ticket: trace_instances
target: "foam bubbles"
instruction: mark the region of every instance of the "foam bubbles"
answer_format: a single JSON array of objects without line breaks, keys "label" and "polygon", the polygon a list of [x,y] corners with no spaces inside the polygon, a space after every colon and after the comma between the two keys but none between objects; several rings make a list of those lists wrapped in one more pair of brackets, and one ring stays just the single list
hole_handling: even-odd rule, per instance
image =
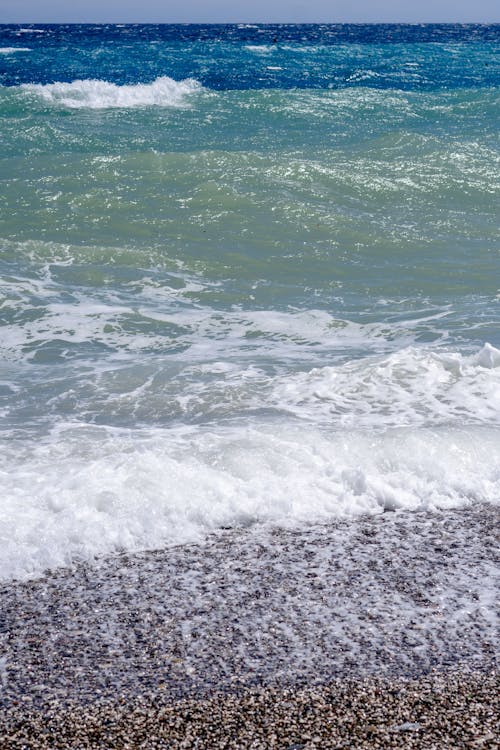
[{"label": "foam bubbles", "polygon": [[85,108],[94,109],[147,107],[151,106],[170,107],[179,107],[186,106],[186,99],[192,94],[201,90],[201,84],[193,79],[188,79],[178,82],[167,76],[163,76],[148,84],[118,85],[103,80],[76,80],[70,83],[58,82],[51,84],[23,84],[20,88],[25,91],[35,94],[48,103],[70,108]]},{"label": "foam bubbles", "polygon": [[61,426],[42,441],[5,443],[0,456],[0,474],[2,478],[2,516],[0,522],[0,578],[39,576],[45,568],[62,566],[118,550],[135,550],[203,540],[208,533],[219,528],[267,524],[287,527],[400,509],[454,508],[473,501],[498,503],[500,474],[500,444],[497,431],[491,428],[418,430],[395,430],[379,436],[360,432],[321,433],[314,429],[301,429],[288,422],[277,424],[255,423],[250,427],[245,422],[215,429],[174,428],[167,430],[115,430],[79,424]]},{"label": "foam bubbles", "polygon": [[350,361],[342,365],[317,368],[280,379],[276,383],[272,400],[283,409],[301,418],[344,427],[385,429],[405,425],[500,423],[500,351],[488,343],[476,354],[468,357],[457,352],[436,351],[425,348],[406,347],[383,357],[370,357]]}]

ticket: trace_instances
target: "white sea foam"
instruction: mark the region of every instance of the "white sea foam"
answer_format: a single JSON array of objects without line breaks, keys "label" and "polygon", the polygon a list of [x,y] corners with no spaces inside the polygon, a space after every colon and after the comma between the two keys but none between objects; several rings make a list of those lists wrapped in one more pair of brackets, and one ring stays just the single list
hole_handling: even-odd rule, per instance
[{"label": "white sea foam", "polygon": [[163,76],[148,84],[118,85],[103,80],[76,80],[70,83],[58,82],[51,84],[23,84],[20,88],[25,91],[38,96],[48,103],[70,108],[88,108],[93,109],[147,107],[151,106],[172,107],[181,107],[187,105],[187,100],[191,94],[198,92],[202,89],[201,84],[193,79],[186,79],[182,81],[176,81],[168,76]]},{"label": "white sea foam", "polygon": [[312,53],[316,53],[320,51],[329,52],[328,48],[323,45],[315,45],[293,44],[280,44],[279,49],[282,51],[289,51],[295,53],[308,54]]},{"label": "white sea foam", "polygon": [[267,55],[273,52],[276,46],[270,45],[245,45],[245,49],[251,52],[261,55]]},{"label": "white sea foam", "polygon": [[5,443],[0,454],[0,475],[2,487],[2,513],[0,521],[0,576],[5,579],[38,575],[47,567],[61,566],[120,549],[135,550],[204,539],[207,533],[221,527],[270,523],[288,527],[337,518],[379,513],[389,510],[457,507],[474,501],[498,503],[500,478],[500,441],[494,428],[415,430],[395,430],[379,436],[353,431],[326,433],[295,427],[290,424],[241,424],[213,429],[182,428],[120,431],[75,424],[54,431],[48,438],[18,445],[15,441]]},{"label": "white sea foam", "polygon": [[[314,369],[306,373],[270,374],[262,361],[195,360],[184,348],[178,358],[171,354],[168,364],[160,357],[139,360],[134,352],[116,362],[94,364],[78,386],[72,381],[53,393],[48,404],[55,414],[64,414],[71,402],[80,413],[118,421],[165,424],[177,419],[205,422],[263,411],[324,429],[373,431],[375,436],[388,429],[457,427],[462,428],[473,425],[500,426],[500,367],[487,365],[499,354],[493,347],[484,347],[479,355],[467,357],[456,353],[440,354],[427,350],[406,349],[383,357],[368,357],[344,364]],[[205,354],[211,350],[209,341],[205,346]]]},{"label": "white sea foam", "polygon": [[349,76],[346,80],[350,82],[358,82],[382,77],[382,74],[376,71],[372,70],[356,70],[353,74]]},{"label": "white sea foam", "polygon": [[[224,314],[207,307],[179,304],[180,300],[189,302],[192,291],[212,290],[217,284],[194,274],[180,272],[175,288],[146,276],[133,284],[133,293],[125,285],[120,294],[103,289],[93,294],[74,292],[71,301],[60,302],[61,288],[56,279],[55,266],[72,266],[76,250],[71,246],[28,245],[19,248],[33,258],[40,249],[51,253],[50,263],[45,263],[37,279],[11,277],[0,281],[0,290],[5,296],[5,305],[19,311],[29,309],[34,299],[43,298],[47,304],[42,308],[38,307],[36,316],[20,325],[15,321],[4,325],[0,342],[0,353],[9,360],[34,356],[33,341],[39,345],[56,340],[77,343],[98,341],[112,348],[119,347],[136,351],[147,348],[164,349],[166,340],[150,322],[155,321],[180,327],[184,332],[179,343],[190,348],[190,357],[195,360],[205,359],[208,353],[221,359],[249,349],[285,357],[303,357],[305,343],[309,354],[328,352],[334,357],[339,349],[367,348],[375,352],[384,352],[413,344],[415,340],[414,330],[423,325],[433,328],[443,314],[442,310],[423,311],[421,317],[390,325],[375,323],[362,324],[340,320],[321,310],[296,311],[250,310],[233,310]],[[135,315],[142,317],[141,335],[135,328],[128,333],[127,319]]]},{"label": "white sea foam", "polygon": [[19,52],[30,52],[32,48],[22,47],[1,47],[0,50],[0,54],[8,55],[13,54]]},{"label": "white sea foam", "polygon": [[500,424],[500,351],[488,343],[476,355],[465,356],[457,352],[435,351],[431,349],[408,347],[382,357],[371,357],[354,360],[342,365],[316,368],[308,372],[287,376],[276,383],[272,400],[283,409],[302,418],[345,427],[379,428],[398,427],[402,425],[421,425],[453,423],[475,423]]}]

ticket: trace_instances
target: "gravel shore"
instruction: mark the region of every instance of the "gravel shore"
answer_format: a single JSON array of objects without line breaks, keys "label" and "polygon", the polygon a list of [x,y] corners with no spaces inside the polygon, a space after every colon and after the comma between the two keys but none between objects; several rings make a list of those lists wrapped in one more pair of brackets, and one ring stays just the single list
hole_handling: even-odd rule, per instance
[{"label": "gravel shore", "polygon": [[51,573],[35,581],[6,583],[0,591],[0,748],[14,748],[285,748],[498,748],[498,701],[496,596],[498,572],[498,511],[490,506],[440,512],[394,513],[296,530],[260,529],[224,531],[201,544],[111,558]]},{"label": "gravel shore", "polygon": [[337,681],[325,687],[297,690],[262,689],[198,700],[185,700],[172,703],[157,695],[137,696],[132,700],[123,696],[113,701],[101,701],[90,706],[61,709],[55,702],[42,713],[17,708],[4,718],[2,747],[6,750],[100,748],[199,748],[215,750],[224,748],[298,750],[329,748],[417,748],[428,749],[497,748],[499,736],[498,676],[455,673],[450,675],[432,674],[418,680],[376,681]]}]

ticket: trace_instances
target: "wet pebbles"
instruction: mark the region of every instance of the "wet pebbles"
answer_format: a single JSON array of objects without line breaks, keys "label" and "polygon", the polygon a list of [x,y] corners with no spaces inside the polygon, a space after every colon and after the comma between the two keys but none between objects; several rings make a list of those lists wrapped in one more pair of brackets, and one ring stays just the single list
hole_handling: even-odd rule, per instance
[{"label": "wet pebbles", "polygon": [[252,529],[221,532],[203,544],[112,558],[50,574],[34,582],[5,584],[0,591],[0,748],[184,748],[393,748],[497,748],[498,682],[494,664],[498,646],[495,615],[498,567],[498,512],[490,506],[431,513],[388,513],[377,517],[295,530]]}]

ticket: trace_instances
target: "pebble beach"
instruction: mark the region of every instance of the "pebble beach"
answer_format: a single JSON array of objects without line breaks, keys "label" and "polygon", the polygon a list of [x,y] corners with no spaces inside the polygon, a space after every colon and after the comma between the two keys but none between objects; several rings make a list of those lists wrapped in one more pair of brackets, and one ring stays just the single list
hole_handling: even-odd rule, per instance
[{"label": "pebble beach", "polygon": [[17,710],[11,714],[2,728],[4,732],[3,747],[11,749],[80,748],[237,748],[299,750],[329,748],[406,748],[439,749],[482,748],[492,750],[498,747],[498,701],[491,700],[499,688],[498,676],[456,673],[451,675],[434,674],[414,681],[351,681],[335,682],[325,687],[294,690],[267,689],[247,691],[243,694],[223,695],[200,701],[188,700],[171,703],[158,694],[98,703],[90,707],[79,706],[61,711],[57,704],[49,706],[45,713]]},{"label": "pebble beach", "polygon": [[10,583],[1,588],[2,688],[0,706],[2,748],[294,748],[497,748],[498,689],[495,595],[497,563],[498,511],[484,507],[443,513],[394,513],[302,529],[227,530],[210,538],[204,544],[113,557],[49,574],[32,582]]}]

